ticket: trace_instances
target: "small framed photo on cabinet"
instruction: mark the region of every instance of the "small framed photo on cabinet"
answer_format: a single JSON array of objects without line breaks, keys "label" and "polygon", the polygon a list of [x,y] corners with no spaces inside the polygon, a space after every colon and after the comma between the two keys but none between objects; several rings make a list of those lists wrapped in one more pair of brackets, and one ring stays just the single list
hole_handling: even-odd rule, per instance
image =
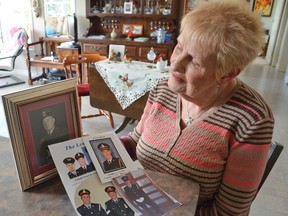
[{"label": "small framed photo on cabinet", "polygon": [[124,2],[124,14],[132,14],[133,12],[133,2]]}]

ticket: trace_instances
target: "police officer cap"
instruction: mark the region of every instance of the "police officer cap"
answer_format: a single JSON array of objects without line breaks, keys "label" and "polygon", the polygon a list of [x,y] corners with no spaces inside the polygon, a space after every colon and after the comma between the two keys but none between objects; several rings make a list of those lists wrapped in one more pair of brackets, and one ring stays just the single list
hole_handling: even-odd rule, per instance
[{"label": "police officer cap", "polygon": [[81,189],[78,193],[79,196],[81,197],[86,194],[90,195],[90,191],[86,189]]},{"label": "police officer cap", "polygon": [[75,159],[71,157],[68,157],[64,159],[63,162],[64,164],[73,163],[75,162]]},{"label": "police officer cap", "polygon": [[84,154],[80,152],[79,152],[75,155],[75,159],[78,160],[79,158],[84,157]]},{"label": "police officer cap", "polygon": [[122,181],[127,182],[125,181],[129,180],[128,176],[123,176],[121,177]]},{"label": "police officer cap", "polygon": [[109,186],[105,188],[105,191],[106,193],[115,192],[116,188],[115,190],[115,187],[111,186]]},{"label": "police officer cap", "polygon": [[110,146],[108,144],[104,143],[100,143],[98,146],[98,149],[100,149],[100,151],[106,150],[110,150]]},{"label": "police officer cap", "polygon": [[42,119],[44,119],[49,116],[50,116],[54,117],[54,113],[49,109],[46,109],[42,111]]}]

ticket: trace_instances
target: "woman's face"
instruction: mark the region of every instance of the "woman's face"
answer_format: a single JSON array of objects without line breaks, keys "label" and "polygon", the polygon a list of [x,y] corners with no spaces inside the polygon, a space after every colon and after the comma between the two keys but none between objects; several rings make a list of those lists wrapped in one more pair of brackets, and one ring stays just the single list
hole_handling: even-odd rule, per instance
[{"label": "woman's face", "polygon": [[171,62],[171,69],[170,71],[171,75],[168,82],[170,89],[178,93],[183,97],[187,99],[197,100],[199,99],[201,100],[206,97],[212,93],[216,94],[217,89],[216,74],[215,75],[217,63],[216,59],[216,55],[209,51],[209,47],[204,47],[202,48],[193,41],[187,41],[181,33],[178,39],[178,43],[174,50],[170,60]]}]

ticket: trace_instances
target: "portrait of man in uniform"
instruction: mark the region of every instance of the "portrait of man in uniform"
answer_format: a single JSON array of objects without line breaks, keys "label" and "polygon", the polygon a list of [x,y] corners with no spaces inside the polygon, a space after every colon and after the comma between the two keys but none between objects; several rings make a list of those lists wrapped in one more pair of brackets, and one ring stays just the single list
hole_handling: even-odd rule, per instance
[{"label": "portrait of man in uniform", "polygon": [[76,171],[81,175],[88,173],[95,170],[95,168],[92,162],[91,161],[88,165],[85,158],[85,155],[81,152],[79,152],[75,154],[75,158],[78,162],[80,166]]},{"label": "portrait of man in uniform", "polygon": [[68,157],[64,159],[63,162],[66,166],[68,170],[68,175],[70,179],[72,179],[78,176],[79,176],[79,172],[77,172],[75,165],[75,159],[71,157]]},{"label": "portrait of man in uniform", "polygon": [[38,155],[39,161],[39,165],[41,166],[46,165],[53,162],[52,157],[49,151],[48,146],[52,144],[65,141],[69,139],[69,133],[67,128],[63,127],[57,127],[56,124],[57,121],[54,113],[51,109],[47,108],[42,111],[41,115],[43,128],[45,129],[44,135],[40,140],[39,157]]},{"label": "portrait of man in uniform", "polygon": [[123,198],[118,197],[116,190],[114,186],[109,186],[105,188],[105,191],[107,194],[111,199],[106,202],[105,203],[106,207],[106,211],[107,215],[116,216],[134,216],[134,212],[126,203]]},{"label": "portrait of man in uniform", "polygon": [[81,216],[87,216],[94,215],[105,216],[107,215],[105,211],[102,207],[101,204],[95,203],[91,203],[90,191],[86,189],[81,189],[78,193],[81,199],[83,204],[77,208],[77,210]]},{"label": "portrait of man in uniform", "polygon": [[146,194],[136,182],[132,183],[130,179],[127,175],[125,175],[121,177],[121,180],[125,183],[125,187],[124,185],[123,189],[128,198],[137,205],[139,210],[142,210],[142,212],[148,213],[155,216],[162,215],[163,215],[163,213],[160,209],[158,205]]},{"label": "portrait of man in uniform", "polygon": [[111,149],[109,144],[105,143],[99,143],[98,146],[98,148],[105,159],[102,163],[102,165],[104,172],[109,172],[118,170],[126,167],[121,158],[114,156]]}]

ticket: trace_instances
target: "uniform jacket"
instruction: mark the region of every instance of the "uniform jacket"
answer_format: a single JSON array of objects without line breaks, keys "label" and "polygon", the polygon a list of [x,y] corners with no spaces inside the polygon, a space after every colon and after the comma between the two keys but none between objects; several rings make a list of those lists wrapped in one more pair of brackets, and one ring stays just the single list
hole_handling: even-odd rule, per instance
[{"label": "uniform jacket", "polygon": [[91,202],[91,207],[89,210],[84,204],[77,208],[77,210],[81,216],[89,216],[96,215],[105,216],[107,215],[105,211],[101,206],[100,204],[92,203]]},{"label": "uniform jacket", "polygon": [[133,216],[134,214],[133,210],[127,205],[123,198],[118,198],[118,201],[116,202],[111,199],[105,203],[106,207],[106,209],[107,215],[114,216]]}]

